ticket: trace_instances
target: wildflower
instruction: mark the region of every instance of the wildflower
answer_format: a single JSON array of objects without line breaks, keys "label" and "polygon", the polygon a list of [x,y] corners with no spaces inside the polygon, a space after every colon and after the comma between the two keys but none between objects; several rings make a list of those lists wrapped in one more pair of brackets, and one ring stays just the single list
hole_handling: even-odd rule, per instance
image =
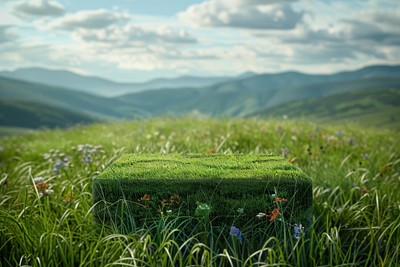
[{"label": "wildflower", "polygon": [[146,194],[138,201],[146,201],[150,202],[151,200],[151,196],[147,194]]},{"label": "wildflower", "polygon": [[92,155],[88,154],[84,154],[86,155],[82,156],[82,161],[86,164],[91,164],[92,162]]},{"label": "wildflower", "polygon": [[33,181],[35,184],[35,190],[37,191],[40,198],[43,196],[47,196],[55,191],[48,189],[49,187],[50,186],[46,183],[45,183],[43,178],[41,177],[36,177],[38,178],[34,178]]},{"label": "wildflower", "polygon": [[69,159],[70,158],[66,156],[62,159],[57,159],[57,160],[53,168],[53,172],[55,175],[58,174],[60,169],[63,169],[68,166]]},{"label": "wildflower", "polygon": [[232,235],[236,236],[239,240],[242,245],[243,239],[243,238],[242,234],[240,230],[234,226],[231,226],[230,233]]},{"label": "wildflower", "polygon": [[167,214],[171,214],[172,213],[172,209],[171,211],[170,209],[166,211]]},{"label": "wildflower", "polygon": [[36,185],[35,185],[37,190],[40,191],[44,191],[48,189],[49,185],[47,183],[43,182],[38,182],[40,183],[36,183]]},{"label": "wildflower", "polygon": [[301,237],[304,227],[303,228],[302,224],[296,225],[298,224],[294,224],[294,237],[295,239],[299,239]]},{"label": "wildflower", "polygon": [[270,222],[274,221],[277,217],[278,215],[282,215],[282,214],[279,209],[280,208],[276,208],[270,213],[272,214],[267,215],[265,215],[271,219],[269,220]]},{"label": "wildflower", "polygon": [[238,208],[237,211],[239,214],[243,214],[244,213],[244,209],[242,208]]},{"label": "wildflower", "polygon": [[278,196],[274,196],[274,200],[273,203],[280,202],[278,203],[287,202],[287,199],[286,198],[282,198]]},{"label": "wildflower", "polygon": [[262,212],[259,213],[255,216],[260,219],[264,217],[264,216],[268,216],[264,213],[260,213]]}]

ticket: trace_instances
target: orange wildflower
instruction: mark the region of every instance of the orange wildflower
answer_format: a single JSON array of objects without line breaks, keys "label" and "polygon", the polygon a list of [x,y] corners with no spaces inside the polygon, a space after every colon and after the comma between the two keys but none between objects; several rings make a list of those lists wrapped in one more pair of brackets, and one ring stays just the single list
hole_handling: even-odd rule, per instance
[{"label": "orange wildflower", "polygon": [[279,210],[279,208],[275,208],[271,213],[272,214],[267,215],[265,215],[271,219],[269,220],[270,222],[274,221],[277,217],[278,215],[282,215],[282,214]]},{"label": "orange wildflower", "polygon": [[43,182],[40,182],[36,184],[36,187],[38,191],[46,191],[44,190],[48,189],[49,185],[47,183]]}]

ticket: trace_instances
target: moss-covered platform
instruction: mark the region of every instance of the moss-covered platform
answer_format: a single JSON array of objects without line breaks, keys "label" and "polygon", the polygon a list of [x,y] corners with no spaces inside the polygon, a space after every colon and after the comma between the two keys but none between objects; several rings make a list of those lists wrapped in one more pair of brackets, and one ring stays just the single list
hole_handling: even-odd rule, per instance
[{"label": "moss-covered platform", "polygon": [[94,213],[95,219],[107,222],[131,223],[138,225],[163,216],[192,216],[209,220],[214,225],[234,225],[243,229],[251,229],[257,226],[267,226],[278,222],[290,225],[302,223],[311,216],[312,194],[312,186],[311,179],[292,165],[280,157],[263,155],[224,155],[220,154],[206,155],[190,155],[170,154],[165,155],[149,154],[126,154],[93,180],[93,195],[95,206]]}]

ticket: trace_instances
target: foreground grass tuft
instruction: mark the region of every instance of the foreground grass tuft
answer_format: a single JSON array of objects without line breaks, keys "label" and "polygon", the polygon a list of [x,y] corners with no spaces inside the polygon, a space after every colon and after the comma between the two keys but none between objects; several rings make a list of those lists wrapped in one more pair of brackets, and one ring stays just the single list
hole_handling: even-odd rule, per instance
[{"label": "foreground grass tuft", "polygon": [[[113,124],[101,124],[64,130],[44,131],[18,137],[5,137],[0,140],[0,266],[128,266],[266,266],[270,265],[291,266],[398,266],[400,262],[400,147],[397,134],[389,131],[369,130],[348,125],[340,126],[321,126],[301,121],[184,119],[164,118]],[[313,219],[309,225],[301,225],[307,230],[296,236],[292,224],[279,236],[265,236],[259,248],[253,250],[244,236],[240,236],[230,225],[222,229],[213,228],[207,221],[198,219],[194,225],[192,219],[167,213],[144,229],[139,228],[127,235],[93,223],[92,210],[92,179],[124,153],[208,153],[274,154],[281,155],[313,178]],[[270,226],[280,222],[276,219]],[[193,231],[186,231],[189,225]]]}]

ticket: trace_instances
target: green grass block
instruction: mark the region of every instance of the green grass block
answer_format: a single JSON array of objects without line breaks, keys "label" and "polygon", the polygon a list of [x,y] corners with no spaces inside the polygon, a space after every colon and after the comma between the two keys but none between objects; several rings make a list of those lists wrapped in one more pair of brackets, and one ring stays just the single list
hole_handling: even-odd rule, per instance
[{"label": "green grass block", "polygon": [[111,223],[117,226],[124,225],[142,226],[166,217],[196,218],[207,222],[214,226],[235,226],[243,232],[254,232],[258,229],[271,229],[271,234],[281,228],[292,227],[295,223],[304,225],[311,216],[312,196],[312,181],[308,176],[280,157],[264,155],[231,155],[215,154],[209,155],[191,154],[187,155],[175,154],[160,155],[156,154],[128,154],[123,156],[93,180],[94,217],[96,221],[104,223]]}]

